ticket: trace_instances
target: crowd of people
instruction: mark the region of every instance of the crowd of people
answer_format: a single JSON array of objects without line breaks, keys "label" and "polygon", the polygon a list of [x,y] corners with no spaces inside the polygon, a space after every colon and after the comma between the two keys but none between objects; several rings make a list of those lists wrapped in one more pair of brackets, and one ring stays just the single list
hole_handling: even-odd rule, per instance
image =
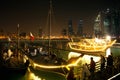
[{"label": "crowd of people", "polygon": [[[120,73],[120,61],[119,63],[120,57],[118,56],[119,57],[114,57],[111,55],[107,56],[109,57],[105,57],[102,55],[100,55],[101,58],[99,62],[100,62],[100,71],[96,72],[96,65],[97,65],[95,61],[94,62],[94,57],[91,57],[90,60],[90,64],[85,63],[84,65],[83,63],[82,70],[82,75],[79,80],[97,80],[95,79],[100,80],[102,80],[100,79],[105,80],[106,80],[111,77],[118,73],[119,71]],[[69,80],[76,80],[74,79],[66,79]],[[73,75],[72,77],[74,77]]]}]

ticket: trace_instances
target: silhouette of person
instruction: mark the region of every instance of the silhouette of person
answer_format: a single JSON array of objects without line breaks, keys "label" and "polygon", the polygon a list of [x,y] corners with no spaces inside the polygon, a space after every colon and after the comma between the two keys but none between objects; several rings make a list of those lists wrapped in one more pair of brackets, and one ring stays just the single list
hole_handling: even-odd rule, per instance
[{"label": "silhouette of person", "polygon": [[90,69],[91,75],[90,76],[90,80],[93,80],[95,69],[96,64],[94,60],[93,61],[93,57],[91,57],[90,60],[91,60],[90,63]]},{"label": "silhouette of person", "polygon": [[109,66],[109,67],[113,66],[113,59],[112,55],[109,55],[107,59],[107,66]]},{"label": "silhouette of person", "polygon": [[111,75],[113,74],[113,67],[114,69],[113,64],[113,59],[112,55],[109,55],[107,58],[107,68],[106,66],[107,72],[110,76]]},{"label": "silhouette of person", "polygon": [[94,62],[93,57],[89,58],[91,59],[90,64],[90,72],[93,73],[94,73],[95,69],[95,64],[96,66],[95,60]]},{"label": "silhouette of person", "polygon": [[105,67],[105,63],[106,61],[104,56],[102,54],[101,57],[101,67],[100,68],[102,72],[104,68]]}]

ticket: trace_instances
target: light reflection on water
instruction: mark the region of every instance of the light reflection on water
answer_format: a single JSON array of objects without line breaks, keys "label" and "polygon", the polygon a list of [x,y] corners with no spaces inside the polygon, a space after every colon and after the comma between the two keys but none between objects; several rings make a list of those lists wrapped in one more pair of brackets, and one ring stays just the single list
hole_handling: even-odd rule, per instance
[{"label": "light reflection on water", "polygon": [[[16,74],[9,74],[9,78],[5,79],[7,78],[4,77],[5,80],[66,80],[65,75],[58,73],[47,71],[37,70],[33,70],[31,71],[29,67],[25,75],[22,75],[18,73],[19,74],[14,73]],[[8,77],[8,74],[7,75]],[[5,76],[5,75],[4,74],[4,76]]]},{"label": "light reflection on water", "polygon": [[45,79],[44,79],[39,76],[35,75],[35,73],[31,72],[29,68],[28,67],[28,71],[27,71],[25,76],[24,76],[26,80],[47,80]]},{"label": "light reflection on water", "polygon": [[26,76],[27,80],[66,80],[65,75],[59,73],[53,72],[46,70],[47,71],[41,70],[37,70],[30,67],[29,66],[28,71],[25,76]]},{"label": "light reflection on water", "polygon": [[4,72],[0,72],[0,78],[4,80],[66,80],[65,75],[53,72],[40,70],[33,70],[31,71],[28,67],[28,69],[25,75],[17,73],[10,73]]},{"label": "light reflection on water", "polygon": [[36,76],[34,73],[30,72],[28,76],[30,76],[26,79],[31,80],[46,80],[38,77],[40,76]]}]

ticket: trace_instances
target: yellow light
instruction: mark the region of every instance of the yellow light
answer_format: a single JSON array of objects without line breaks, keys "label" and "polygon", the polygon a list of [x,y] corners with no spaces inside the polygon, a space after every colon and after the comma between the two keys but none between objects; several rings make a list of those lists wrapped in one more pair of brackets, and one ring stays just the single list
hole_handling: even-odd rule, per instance
[{"label": "yellow light", "polygon": [[62,68],[66,66],[66,65],[55,66],[53,65],[54,66],[50,65],[46,65],[38,64],[34,62],[34,66],[36,67],[45,68],[51,69],[58,68]]},{"label": "yellow light", "polygon": [[[70,48],[70,49],[78,51],[79,51],[83,52],[81,51],[88,52],[105,52],[106,49],[111,46],[117,41],[115,40],[111,41],[110,38],[111,40],[110,36],[106,36],[108,37],[105,39],[97,39],[99,38],[91,39],[84,39],[84,41],[78,42],[69,42],[68,45]],[[108,40],[109,40],[109,41],[108,42]]]},{"label": "yellow light", "polygon": [[106,36],[106,40],[109,41],[111,40],[111,37],[110,36]]},{"label": "yellow light", "polygon": [[68,59],[75,57],[77,57],[81,55],[80,53],[72,52],[70,52],[68,56]]},{"label": "yellow light", "polygon": [[32,62],[31,66],[33,66],[35,68],[44,68],[45,70],[45,68],[48,69],[63,68],[67,68],[69,71],[69,67],[73,66],[77,66],[77,65],[81,59],[79,58],[77,59],[73,62],[65,65],[48,65],[38,64],[31,60],[30,61]]},{"label": "yellow light", "polygon": [[65,65],[61,65],[57,66],[53,65],[54,66],[50,65],[46,65],[38,64],[34,62],[33,61],[34,67],[35,69],[37,67],[49,69],[62,68],[66,67],[77,66],[77,63],[81,60],[78,58],[74,63],[72,63]]},{"label": "yellow light", "polygon": [[106,56],[107,58],[110,54],[111,56],[111,51],[109,47],[106,51]]},{"label": "yellow light", "polygon": [[69,72],[70,68],[67,66],[66,67],[66,68]]},{"label": "yellow light", "polygon": [[95,42],[99,42],[99,39],[97,38],[95,38]]},{"label": "yellow light", "polygon": [[[95,62],[97,62],[101,59],[100,58],[99,56],[85,55],[82,57],[78,58],[74,64],[74,67],[76,65],[77,67],[77,65],[81,60],[82,64],[88,63],[87,64],[91,63],[90,62],[90,58],[93,57]],[[70,54],[72,59],[72,55],[71,54],[80,55],[82,55],[80,53],[72,52],[70,52]],[[73,55],[73,57],[74,57],[74,56]]]},{"label": "yellow light", "polygon": [[44,80],[46,79],[42,79],[34,74],[33,71],[32,73],[28,67],[29,71],[29,73],[27,77],[28,80]]},{"label": "yellow light", "polygon": [[90,58],[93,57],[94,61],[97,62],[101,59],[99,58],[101,57],[97,56],[85,55],[82,57],[82,64],[86,64],[84,63],[90,64]]}]

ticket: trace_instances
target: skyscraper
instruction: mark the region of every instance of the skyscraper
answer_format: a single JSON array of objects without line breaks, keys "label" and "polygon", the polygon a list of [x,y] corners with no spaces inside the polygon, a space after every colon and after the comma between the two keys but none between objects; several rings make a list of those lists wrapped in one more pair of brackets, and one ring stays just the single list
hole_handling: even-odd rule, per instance
[{"label": "skyscraper", "polygon": [[71,18],[68,23],[68,36],[73,36],[74,34],[72,22]]},{"label": "skyscraper", "polygon": [[101,20],[102,20],[101,12],[100,11],[96,18],[94,22],[94,33],[95,37],[100,37],[102,34],[102,24]]},{"label": "skyscraper", "polygon": [[112,37],[112,35],[117,36],[119,36],[120,34],[120,10],[113,9],[113,10],[108,9],[103,13],[105,14],[104,18],[104,22],[103,20],[104,24],[104,33],[107,34],[111,35]]},{"label": "skyscraper", "polygon": [[83,20],[79,20],[77,32],[77,36],[82,36],[83,34]]},{"label": "skyscraper", "polygon": [[120,10],[115,10],[113,14],[113,17],[115,29],[114,33],[116,37],[119,37],[120,35]]},{"label": "skyscraper", "polygon": [[111,13],[110,9],[107,9],[104,13],[104,18],[103,22],[104,26],[104,34],[109,35],[115,34],[113,33],[114,31],[114,27],[113,23],[112,12]]},{"label": "skyscraper", "polygon": [[94,33],[96,37],[100,35],[104,35],[102,36],[106,35],[117,36],[115,37],[120,36],[120,30],[119,32],[120,28],[120,10],[114,9],[110,9],[108,8],[107,10],[103,11],[100,12],[97,16],[95,20],[94,27]]},{"label": "skyscraper", "polygon": [[40,26],[38,33],[38,36],[41,37],[43,37],[43,30]]}]

